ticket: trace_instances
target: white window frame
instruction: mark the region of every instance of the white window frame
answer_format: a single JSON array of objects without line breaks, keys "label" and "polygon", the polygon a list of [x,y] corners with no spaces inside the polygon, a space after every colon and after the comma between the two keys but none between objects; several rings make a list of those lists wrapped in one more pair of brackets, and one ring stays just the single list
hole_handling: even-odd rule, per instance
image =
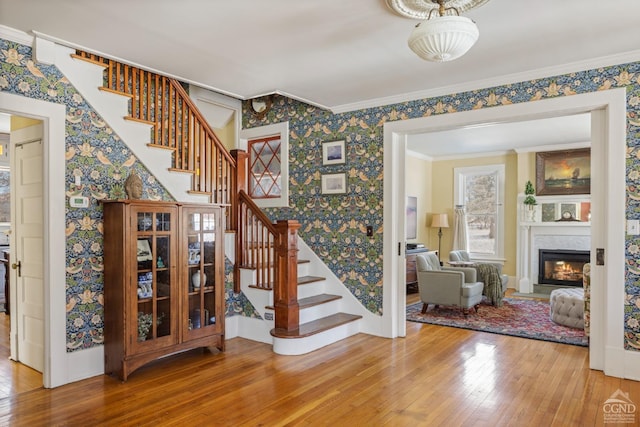
[{"label": "white window frame", "polygon": [[289,121],[275,124],[247,129],[243,129],[240,133],[239,142],[239,148],[248,152],[248,141],[255,139],[276,136],[280,136],[281,186],[281,196],[276,198],[254,199],[254,201],[260,208],[279,207],[289,207],[289,181],[288,176],[289,156],[288,152],[289,138]]},{"label": "white window frame", "polygon": [[471,259],[479,260],[504,261],[504,236],[505,222],[504,211],[505,189],[505,164],[490,165],[454,168],[454,205],[465,205],[464,191],[465,187],[465,177],[470,175],[487,174],[497,173],[498,178],[497,187],[498,196],[497,194],[496,243],[496,253],[493,255],[469,252]]}]

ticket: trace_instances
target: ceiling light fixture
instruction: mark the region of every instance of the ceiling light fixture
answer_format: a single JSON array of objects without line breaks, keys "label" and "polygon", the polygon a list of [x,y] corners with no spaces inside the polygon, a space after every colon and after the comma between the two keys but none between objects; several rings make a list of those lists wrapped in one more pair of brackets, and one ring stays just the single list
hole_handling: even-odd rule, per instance
[{"label": "ceiling light fixture", "polygon": [[408,43],[410,49],[423,59],[436,62],[450,61],[458,58],[465,54],[475,43],[480,35],[476,25],[471,19],[460,16],[460,12],[479,6],[487,2],[489,0],[386,0],[389,7],[397,13],[403,16],[415,19],[424,19],[415,28],[409,38]]}]

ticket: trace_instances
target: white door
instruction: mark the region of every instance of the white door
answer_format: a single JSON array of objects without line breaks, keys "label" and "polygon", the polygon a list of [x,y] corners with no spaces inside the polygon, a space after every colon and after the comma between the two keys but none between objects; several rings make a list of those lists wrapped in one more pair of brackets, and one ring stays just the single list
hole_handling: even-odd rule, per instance
[{"label": "white door", "polygon": [[44,329],[43,224],[43,161],[42,124],[11,132],[11,155],[12,173],[11,182],[14,198],[12,206],[11,268],[11,280],[15,285],[15,305],[11,308],[13,316],[17,316],[17,330],[12,332],[17,334],[17,360],[39,372],[43,372],[44,352]]}]

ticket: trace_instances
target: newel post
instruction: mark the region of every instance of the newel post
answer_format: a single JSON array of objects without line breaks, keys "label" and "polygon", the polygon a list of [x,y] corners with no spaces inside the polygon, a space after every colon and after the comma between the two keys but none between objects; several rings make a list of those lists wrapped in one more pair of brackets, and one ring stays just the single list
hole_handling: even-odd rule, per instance
[{"label": "newel post", "polygon": [[297,232],[301,225],[295,220],[278,220],[276,224],[277,233],[276,244],[276,249],[277,275],[274,288],[275,326],[276,329],[284,329],[288,331],[298,329],[299,325],[299,309],[297,295],[297,258],[298,254],[297,239]]},{"label": "newel post", "polygon": [[[238,193],[242,190],[248,193],[248,162],[249,156],[247,152],[243,150],[235,149],[230,151],[231,156],[235,159],[236,165],[236,173],[234,178],[236,187],[231,202],[233,211],[238,209]],[[233,225],[237,228],[237,223]]]},{"label": "newel post", "polygon": [[235,188],[231,196],[231,208],[229,221],[232,221],[231,228],[236,231],[235,246],[235,260],[233,273],[234,287],[234,292],[239,293],[241,288],[240,281],[240,271],[242,248],[242,233],[246,232],[241,228],[241,213],[239,195],[241,190],[247,192],[248,184],[247,176],[249,155],[243,150],[234,149],[230,151],[231,156],[236,160],[236,173],[234,177]]}]

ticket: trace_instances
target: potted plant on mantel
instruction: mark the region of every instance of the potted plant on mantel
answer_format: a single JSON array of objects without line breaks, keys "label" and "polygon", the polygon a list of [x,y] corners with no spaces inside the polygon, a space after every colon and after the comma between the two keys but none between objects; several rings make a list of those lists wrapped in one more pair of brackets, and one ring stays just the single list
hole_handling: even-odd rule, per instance
[{"label": "potted plant on mantel", "polygon": [[527,181],[524,192],[525,194],[525,198],[523,202],[527,207],[527,213],[528,215],[527,220],[532,223],[535,219],[535,206],[538,204],[534,196],[535,190],[531,181]]}]

